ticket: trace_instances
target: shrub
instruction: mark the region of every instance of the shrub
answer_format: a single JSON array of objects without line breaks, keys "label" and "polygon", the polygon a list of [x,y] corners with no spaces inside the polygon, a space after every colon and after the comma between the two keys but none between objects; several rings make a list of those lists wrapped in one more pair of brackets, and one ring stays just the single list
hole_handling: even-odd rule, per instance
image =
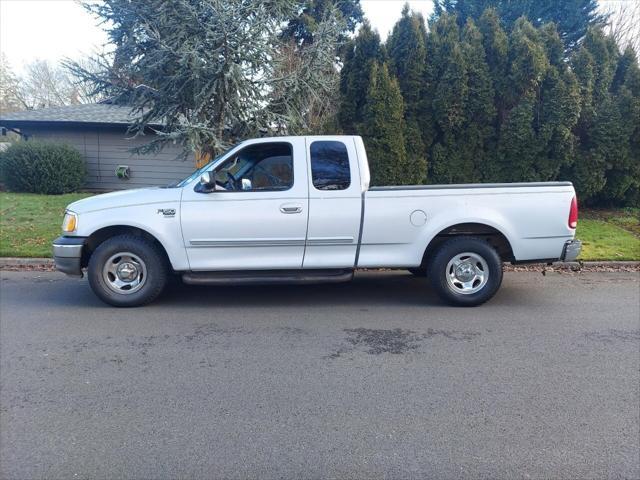
[{"label": "shrub", "polygon": [[13,144],[6,150],[0,154],[0,172],[6,188],[12,191],[48,194],[59,194],[77,191],[83,184],[86,171],[84,159],[78,150],[68,145],[33,141],[21,141]]}]

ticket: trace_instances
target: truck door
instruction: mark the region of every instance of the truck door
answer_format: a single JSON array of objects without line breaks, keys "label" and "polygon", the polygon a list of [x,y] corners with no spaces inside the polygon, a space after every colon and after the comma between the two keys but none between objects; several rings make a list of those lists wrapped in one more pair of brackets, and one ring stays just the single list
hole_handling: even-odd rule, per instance
[{"label": "truck door", "polygon": [[308,217],[306,154],[304,138],[280,139],[260,139],[249,142],[223,159],[215,168],[216,190],[204,191],[193,185],[187,185],[183,191],[180,214],[184,241],[191,269],[195,271],[271,269],[297,269],[302,268]]},{"label": "truck door", "polygon": [[350,268],[354,266],[361,223],[362,203],[362,195],[355,144],[353,137],[306,137],[308,166],[309,218],[306,246],[303,265],[305,269],[340,268]]}]

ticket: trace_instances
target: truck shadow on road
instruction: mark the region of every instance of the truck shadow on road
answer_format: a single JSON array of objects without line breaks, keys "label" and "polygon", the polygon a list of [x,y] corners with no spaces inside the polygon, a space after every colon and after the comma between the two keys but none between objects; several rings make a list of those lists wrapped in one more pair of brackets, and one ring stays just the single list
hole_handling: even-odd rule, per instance
[{"label": "truck shadow on road", "polygon": [[[256,308],[289,306],[294,307],[308,306],[315,307],[342,305],[369,307],[397,306],[442,307],[447,306],[432,289],[428,280],[424,278],[418,278],[406,272],[367,273],[357,275],[352,282],[336,284],[296,285],[224,286],[210,287],[185,285],[178,281],[171,285],[157,303],[163,305],[199,306],[206,304],[215,304],[217,308],[231,307]],[[511,298],[515,292],[497,292],[500,298]]]},{"label": "truck shadow on road", "polygon": [[[196,286],[183,284],[178,278],[171,282],[159,299],[144,308],[165,308],[169,307],[190,308],[239,308],[250,309],[292,307],[321,307],[344,306],[367,308],[402,306],[407,307],[431,307],[450,308],[434,293],[427,278],[417,278],[409,273],[399,272],[368,272],[358,273],[353,281],[339,284],[226,286]],[[36,279],[39,288],[29,298],[30,305],[45,304],[51,306],[103,308],[113,308],[101,302],[92,292],[86,280],[70,279],[62,275]],[[525,295],[519,285],[505,285],[489,303],[525,306],[535,302],[530,292]]]},{"label": "truck shadow on road", "polygon": [[389,274],[369,274],[359,275],[351,282],[333,284],[283,285],[227,286],[198,286],[186,285],[179,281],[174,282],[164,293],[158,304],[180,304],[186,307],[195,307],[206,304],[215,304],[217,308],[234,307],[250,308],[279,307],[316,307],[340,305],[360,305],[364,307],[400,305],[409,306],[444,305],[431,289],[428,281],[423,278],[417,278],[410,274],[402,272]]}]

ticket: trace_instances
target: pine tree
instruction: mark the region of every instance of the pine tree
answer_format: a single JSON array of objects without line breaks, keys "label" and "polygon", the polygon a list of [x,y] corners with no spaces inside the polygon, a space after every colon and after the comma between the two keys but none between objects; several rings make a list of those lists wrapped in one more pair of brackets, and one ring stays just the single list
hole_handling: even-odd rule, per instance
[{"label": "pine tree", "polygon": [[373,63],[383,61],[384,54],[378,33],[372,30],[370,24],[365,20],[358,33],[357,37],[347,45],[343,66],[340,77],[340,90],[341,98],[338,118],[342,132],[346,134],[357,134],[365,118],[364,113],[367,100],[367,91],[370,84]]},{"label": "pine tree", "polygon": [[486,9],[491,7],[496,9],[501,19],[503,26],[510,30],[517,22],[520,17],[524,16],[537,27],[549,23],[556,23],[561,38],[566,49],[571,50],[576,49],[590,27],[603,25],[606,19],[603,15],[598,13],[598,0],[546,0],[524,1],[502,0],[435,0],[434,16],[438,17],[445,13],[456,14],[459,25],[463,26],[468,18],[479,19]]},{"label": "pine tree", "polygon": [[405,4],[402,11],[402,17],[395,25],[385,45],[390,67],[398,81],[405,105],[405,121],[406,129],[405,136],[407,143],[406,148],[412,183],[425,183],[427,174],[427,164],[426,151],[418,123],[420,101],[424,95],[423,88],[424,69],[426,61],[426,30],[423,17],[419,14],[410,11],[409,5]]},{"label": "pine tree", "polygon": [[488,68],[494,94],[493,102],[496,113],[492,124],[493,136],[488,139],[481,168],[481,180],[487,182],[495,182],[499,180],[501,167],[497,150],[498,145],[498,134],[501,125],[506,119],[510,106],[507,102],[508,80],[508,70],[509,38],[501,26],[497,11],[493,8],[488,8],[483,13],[478,22],[478,27],[482,35],[485,57]]},{"label": "pine tree", "polygon": [[[157,150],[169,143],[179,143],[187,154],[196,151],[212,154],[219,152],[240,137],[253,135],[276,126],[297,125],[307,122],[305,106],[315,97],[330,96],[334,87],[333,76],[337,35],[325,29],[328,25],[335,30],[339,27],[333,14],[328,17],[322,38],[332,43],[324,46],[318,40],[314,41],[315,54],[307,54],[296,58],[295,68],[281,69],[284,51],[280,35],[283,23],[295,12],[297,4],[294,0],[271,0],[264,2],[250,2],[243,0],[150,0],[135,2],[128,0],[105,0],[98,3],[89,1],[87,8],[101,19],[114,49],[104,70],[95,73],[75,62],[67,62],[67,66],[80,78],[95,86],[95,92],[104,94],[130,106],[135,120],[129,132],[141,136],[149,124],[162,119],[165,125],[150,143],[138,149],[144,153]],[[295,87],[279,97],[284,85]]]},{"label": "pine tree", "polygon": [[469,19],[462,33],[462,46],[467,70],[468,92],[468,97],[465,107],[465,121],[461,137],[460,147],[464,147],[464,151],[469,158],[464,163],[474,163],[473,175],[465,180],[469,182],[479,182],[484,178],[494,153],[496,132],[495,122],[496,116],[496,110],[494,102],[495,92],[488,65],[481,32],[471,19]]},{"label": "pine tree", "polygon": [[622,204],[627,203],[637,206],[640,199],[638,195],[640,188],[640,69],[636,55],[631,47],[627,47],[618,62],[612,85],[612,92],[615,96],[616,108],[612,113],[620,115],[613,120],[617,125],[614,138],[617,143],[613,146],[609,156],[609,167],[606,173],[606,184],[599,196],[603,203],[610,204]]},{"label": "pine tree", "polygon": [[306,0],[295,14],[289,21],[286,27],[281,34],[284,39],[289,38],[294,40],[297,46],[304,47],[313,43],[319,26],[322,21],[333,8],[337,8],[342,19],[344,28],[339,34],[343,38],[350,33],[354,32],[359,23],[363,21],[364,17],[362,9],[360,4],[360,0],[341,0],[337,2],[334,0]]},{"label": "pine tree", "polygon": [[444,71],[434,89],[433,108],[437,127],[435,139],[431,147],[431,173],[433,181],[439,183],[462,183],[474,177],[475,164],[472,158],[465,154],[465,149],[460,148],[466,139],[462,138],[461,133],[467,120],[467,104],[469,96],[468,68],[466,63],[466,59],[460,44],[456,42],[452,49]]},{"label": "pine tree", "polygon": [[426,43],[428,60],[424,71],[423,90],[422,98],[419,102],[419,112],[418,125],[422,135],[423,142],[430,158],[429,173],[429,181],[433,181],[433,160],[431,154],[432,148],[439,134],[439,124],[442,120],[436,108],[438,94],[437,90],[441,79],[448,67],[451,53],[459,42],[460,31],[454,17],[449,15],[443,15],[436,21],[431,23]]},{"label": "pine tree", "polygon": [[520,18],[516,22],[510,36],[509,59],[509,87],[507,91],[507,98],[513,105],[517,104],[520,96],[527,95],[533,90],[538,88],[549,66],[549,62],[545,51],[545,47],[539,31],[525,18]]},{"label": "pine tree", "polygon": [[413,117],[417,115],[417,108],[422,95],[422,83],[426,59],[426,30],[423,17],[418,13],[411,12],[408,4],[405,4],[402,11],[402,17],[395,25],[386,43],[386,50],[389,57],[389,66],[397,78],[406,106],[407,117]]},{"label": "pine tree", "polygon": [[506,110],[504,119],[500,125],[497,159],[499,163],[495,181],[532,181],[537,180],[535,165],[543,149],[538,139],[534,121],[538,103],[541,85],[549,67],[549,61],[546,55],[545,46],[540,33],[524,18],[519,18],[509,36],[508,73],[509,71],[507,87],[504,93]]},{"label": "pine tree", "polygon": [[554,180],[559,177],[560,172],[572,163],[577,139],[572,130],[576,127],[580,111],[580,92],[575,74],[571,72],[563,59],[563,52],[562,43],[554,24],[546,24],[540,30],[548,61],[548,66],[543,80],[540,85],[538,102],[535,119],[536,129],[540,151],[539,157],[535,164],[535,180],[542,181]]},{"label": "pine tree", "polygon": [[399,185],[413,183],[410,178],[415,172],[410,171],[406,154],[404,132],[404,107],[401,93],[398,83],[389,73],[387,64],[372,63],[370,83],[367,94],[366,115],[363,131],[371,173],[371,185]]},{"label": "pine tree", "polygon": [[628,136],[617,100],[612,89],[619,56],[615,42],[612,38],[605,36],[601,30],[593,29],[588,32],[580,49],[573,60],[573,68],[580,84],[582,110],[574,131],[578,138],[578,146],[573,167],[568,174],[573,181],[582,200],[588,203],[603,197],[601,193],[607,184],[607,173],[613,165],[624,161],[625,151],[621,147],[628,142]]},{"label": "pine tree", "polygon": [[536,179],[535,170],[535,164],[539,156],[540,149],[536,137],[536,133],[534,129],[534,114],[536,103],[536,95],[533,90],[529,90],[520,99],[518,103],[509,113],[507,120],[501,127],[498,155],[501,167],[496,180],[502,182],[532,181]]}]

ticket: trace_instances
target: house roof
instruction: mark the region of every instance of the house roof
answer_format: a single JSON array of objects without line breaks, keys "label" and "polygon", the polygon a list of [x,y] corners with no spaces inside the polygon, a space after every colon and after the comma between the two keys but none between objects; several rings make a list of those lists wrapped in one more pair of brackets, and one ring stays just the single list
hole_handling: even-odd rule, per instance
[{"label": "house roof", "polygon": [[131,124],[133,120],[130,107],[108,103],[95,103],[58,107],[54,107],[23,111],[18,112],[0,113],[0,125],[11,127],[17,127],[36,124],[73,124],[126,126]]}]

